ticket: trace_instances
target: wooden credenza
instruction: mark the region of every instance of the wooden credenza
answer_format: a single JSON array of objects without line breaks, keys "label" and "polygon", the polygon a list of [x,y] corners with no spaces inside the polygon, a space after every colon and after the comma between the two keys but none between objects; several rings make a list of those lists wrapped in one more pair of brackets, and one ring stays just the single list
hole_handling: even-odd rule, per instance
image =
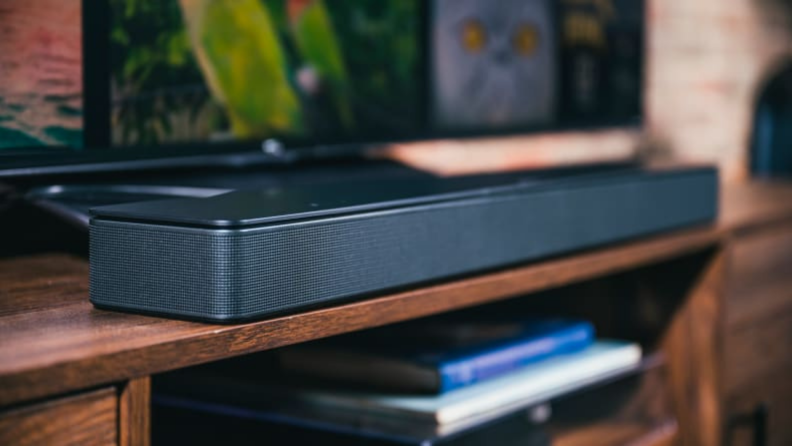
[{"label": "wooden credenza", "polygon": [[[221,326],[94,310],[88,301],[88,265],[86,259],[60,254],[0,259],[0,444],[109,444],[148,445],[151,424],[168,420],[152,420],[150,408],[151,382],[161,373],[355,331],[479,305],[498,305],[516,301],[538,306],[549,291],[574,289],[564,295],[586,295],[586,299],[568,307],[595,320],[604,332],[634,336],[663,361],[657,380],[643,389],[614,417],[567,429],[558,428],[557,444],[682,444],[699,445],[748,444],[763,432],[769,445],[792,445],[792,268],[792,184],[753,184],[725,189],[718,223],[711,226],[687,229],[509,269],[323,309],[243,325]],[[661,422],[643,424],[634,422],[636,413],[662,413]],[[658,409],[658,398],[667,402],[667,412]]]},{"label": "wooden credenza", "polygon": [[[733,227],[729,240],[728,266],[724,292],[723,387],[723,402],[728,418],[727,433],[732,445],[766,444],[779,446],[792,444],[792,222],[785,218],[767,218],[775,212],[790,208],[792,204],[784,189],[758,185],[752,188],[742,188],[731,191],[730,199],[753,203],[743,210],[738,224]],[[728,204],[724,210],[730,212]]]}]

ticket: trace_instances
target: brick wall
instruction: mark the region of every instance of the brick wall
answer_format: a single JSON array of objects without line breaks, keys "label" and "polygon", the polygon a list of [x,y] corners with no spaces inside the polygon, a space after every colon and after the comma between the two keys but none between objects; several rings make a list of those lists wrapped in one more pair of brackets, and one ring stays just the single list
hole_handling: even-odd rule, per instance
[{"label": "brick wall", "polygon": [[628,131],[609,131],[592,134],[580,133],[511,138],[495,141],[437,142],[394,147],[388,151],[389,155],[415,165],[446,174],[521,168],[551,164],[576,163],[594,159],[616,159],[630,155],[639,146],[649,150],[640,150],[645,156],[714,163],[721,167],[723,181],[739,181],[747,177],[747,154],[754,98],[765,79],[781,61],[792,56],[791,0],[647,0],[649,20],[646,103],[647,123],[643,133]]},{"label": "brick wall", "polygon": [[649,50],[649,73],[647,97],[648,129],[656,145],[679,159],[700,160],[719,163],[725,181],[739,181],[747,176],[748,143],[751,131],[751,118],[755,98],[766,78],[777,64],[792,53],[792,34],[787,11],[791,2],[754,0],[650,0],[648,11],[650,27]]}]

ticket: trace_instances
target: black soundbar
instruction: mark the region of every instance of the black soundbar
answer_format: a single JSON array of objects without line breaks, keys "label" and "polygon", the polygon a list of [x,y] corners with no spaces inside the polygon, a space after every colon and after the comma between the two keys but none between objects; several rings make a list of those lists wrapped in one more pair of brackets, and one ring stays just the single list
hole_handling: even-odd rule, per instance
[{"label": "black soundbar", "polygon": [[717,213],[718,191],[717,171],[711,168],[688,168],[669,170],[631,169],[545,178],[526,174],[472,179],[428,179],[314,187],[288,187],[255,191],[237,191],[209,198],[177,199],[94,208],[90,231],[90,298],[96,307],[216,322],[242,321],[370,295],[381,292],[504,267],[649,234],[712,221]]}]

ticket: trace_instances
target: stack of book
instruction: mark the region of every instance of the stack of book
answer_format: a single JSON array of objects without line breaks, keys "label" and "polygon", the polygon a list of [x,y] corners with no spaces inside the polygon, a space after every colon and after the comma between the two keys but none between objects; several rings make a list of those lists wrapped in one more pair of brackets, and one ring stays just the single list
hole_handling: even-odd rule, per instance
[{"label": "stack of book", "polygon": [[[576,390],[635,370],[641,361],[641,348],[633,343],[596,339],[592,325],[586,321],[549,318],[486,318],[477,317],[418,321],[377,330],[343,336],[278,351],[279,362],[288,380],[263,381],[248,373],[232,377],[226,374],[202,375],[198,381],[179,379],[181,387],[200,388],[207,400],[226,408],[238,405],[282,419],[298,420],[302,424],[400,440],[414,439],[416,444],[469,444],[474,432],[489,429],[487,439],[502,432],[516,429],[515,424],[526,424],[526,411],[542,406],[554,398]],[[532,442],[522,438],[519,444],[546,444],[546,437],[532,437]],[[528,434],[532,430],[525,426],[521,429]],[[169,399],[171,405],[183,400]]]}]

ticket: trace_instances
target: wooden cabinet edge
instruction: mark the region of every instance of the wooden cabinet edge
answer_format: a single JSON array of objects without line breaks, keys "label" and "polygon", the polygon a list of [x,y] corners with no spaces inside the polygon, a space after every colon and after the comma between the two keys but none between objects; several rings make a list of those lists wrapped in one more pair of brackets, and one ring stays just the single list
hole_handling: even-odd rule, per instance
[{"label": "wooden cabinet edge", "polygon": [[118,420],[118,437],[120,446],[149,446],[151,430],[151,377],[144,377],[130,380],[122,384],[119,389]]}]

